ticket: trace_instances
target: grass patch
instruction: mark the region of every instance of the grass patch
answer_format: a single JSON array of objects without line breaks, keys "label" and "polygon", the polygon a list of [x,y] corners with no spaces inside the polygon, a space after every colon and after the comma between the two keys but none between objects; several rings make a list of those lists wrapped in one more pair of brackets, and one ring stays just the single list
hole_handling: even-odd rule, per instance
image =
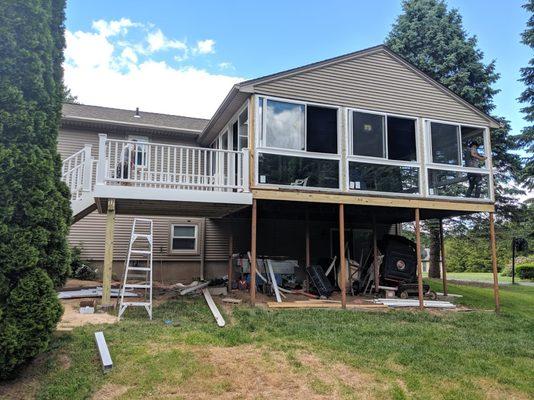
[{"label": "grass patch", "polygon": [[[336,310],[265,310],[239,306],[234,308],[232,324],[222,329],[217,327],[203,299],[182,298],[164,304],[154,310],[154,321],[148,321],[142,310],[127,310],[127,318],[119,324],[75,329],[71,334],[58,336],[39,376],[38,399],[85,399],[102,390],[109,399],[174,398],[253,398],[256,392],[258,398],[297,398],[456,399],[480,399],[490,395],[496,398],[534,398],[534,288],[522,286],[501,287],[502,315],[486,311],[437,313],[395,310],[391,312],[356,312]],[[493,310],[492,288],[450,284],[450,292],[464,295],[459,301],[467,306],[487,310]],[[111,373],[102,375],[93,337],[95,330],[104,330],[115,365]],[[440,281],[431,281],[433,288],[440,291]],[[167,325],[162,321],[172,319],[174,324]]]},{"label": "grass patch", "polygon": [[[447,272],[447,278],[452,280],[456,280],[463,281],[461,280],[469,281],[482,282],[493,283],[493,274],[490,272]],[[498,279],[500,283],[512,283],[512,278],[508,276],[503,276],[499,274]],[[532,282],[532,281],[520,279],[516,272],[515,281],[518,282]]]}]

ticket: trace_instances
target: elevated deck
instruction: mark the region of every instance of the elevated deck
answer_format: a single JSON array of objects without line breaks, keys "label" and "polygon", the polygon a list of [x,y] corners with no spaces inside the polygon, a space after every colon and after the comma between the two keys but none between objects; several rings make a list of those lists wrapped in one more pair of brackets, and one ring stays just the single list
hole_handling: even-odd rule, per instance
[{"label": "elevated deck", "polygon": [[177,215],[218,218],[227,215],[251,204],[252,196],[248,186],[248,150],[236,151],[121,140],[108,139],[105,134],[100,134],[98,158],[94,159],[91,155],[91,146],[87,145],[81,150],[63,161],[62,178],[71,191],[71,203],[75,222],[95,209],[101,212],[106,212],[109,199],[115,199],[115,212],[121,214]]}]

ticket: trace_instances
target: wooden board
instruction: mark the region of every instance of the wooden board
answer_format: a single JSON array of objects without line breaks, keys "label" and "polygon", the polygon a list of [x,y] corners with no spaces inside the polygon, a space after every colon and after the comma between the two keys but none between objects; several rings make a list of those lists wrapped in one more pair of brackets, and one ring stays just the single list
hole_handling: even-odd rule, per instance
[{"label": "wooden board", "polygon": [[[285,302],[281,303],[273,302],[267,302],[268,308],[284,309],[313,308],[323,308],[327,309],[332,308],[337,309],[341,309],[342,307],[341,303],[318,302],[312,301],[308,302],[307,301],[303,302]],[[383,309],[388,307],[386,305],[378,304],[349,304],[345,305],[347,309]]]},{"label": "wooden board", "polygon": [[254,199],[309,202],[362,205],[392,207],[401,207],[458,211],[477,212],[492,212],[495,208],[493,204],[485,203],[475,203],[441,200],[419,199],[404,198],[364,196],[359,196],[351,193],[341,194],[334,193],[294,191],[287,191],[280,189],[263,189],[254,188],[252,191]]}]

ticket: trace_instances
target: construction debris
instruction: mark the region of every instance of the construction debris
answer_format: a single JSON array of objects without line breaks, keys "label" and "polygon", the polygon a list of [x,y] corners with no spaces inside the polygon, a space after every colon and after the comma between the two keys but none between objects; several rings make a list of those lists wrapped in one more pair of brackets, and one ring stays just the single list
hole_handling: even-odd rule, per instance
[{"label": "construction debris", "polygon": [[[77,290],[65,291],[58,292],[59,299],[65,299],[88,298],[97,298],[102,297],[102,287],[96,287],[94,288],[89,288]],[[119,289],[111,289],[111,297],[118,297],[120,292]],[[138,297],[137,293],[131,292],[125,292],[125,297]]]},{"label": "construction debris", "polygon": [[[376,299],[372,301],[376,304],[383,304],[393,308],[400,307],[419,307],[419,300],[415,299]],[[446,301],[423,300],[423,303],[425,308],[454,308],[456,307],[453,303]]]},{"label": "construction debris", "polygon": [[219,327],[224,327],[225,325],[225,321],[215,304],[208,289],[204,287],[203,289],[202,287],[202,292],[211,311],[216,320],[217,323]]},{"label": "construction debris", "polygon": [[210,283],[209,281],[207,282],[200,283],[196,282],[192,282],[196,285],[188,286],[183,290],[180,291],[180,295],[184,296],[185,295],[194,292],[194,291],[206,288],[209,284]]},{"label": "construction debris", "polygon": [[224,303],[237,304],[241,304],[242,302],[242,300],[241,299],[229,298],[223,298],[222,301]]},{"label": "construction debris", "polygon": [[[320,308],[331,309],[329,308],[338,309],[342,308],[341,302],[334,301],[314,300],[310,300],[308,301],[300,301],[279,303],[277,302],[267,302],[268,308],[285,309],[293,309],[302,308],[300,309]],[[347,309],[383,309],[388,306],[380,304],[349,304],[345,305]]]},{"label": "construction debris", "polygon": [[103,371],[105,373],[109,372],[112,369],[113,365],[111,357],[103,332],[99,331],[100,332],[95,332],[95,338],[100,357],[102,365]]}]

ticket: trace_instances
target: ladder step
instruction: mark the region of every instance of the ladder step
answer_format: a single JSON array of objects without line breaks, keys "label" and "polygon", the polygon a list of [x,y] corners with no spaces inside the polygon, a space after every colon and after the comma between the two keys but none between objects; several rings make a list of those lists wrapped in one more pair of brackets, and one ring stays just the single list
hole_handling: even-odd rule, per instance
[{"label": "ladder step", "polygon": [[149,302],[122,302],[121,305],[128,306],[151,306],[151,303]]},{"label": "ladder step", "polygon": [[127,270],[130,271],[150,271],[150,268],[148,267],[127,267]]},{"label": "ladder step", "polygon": [[147,289],[151,287],[149,284],[128,284],[128,283],[124,285],[125,290],[126,289],[137,289],[135,288],[143,289]]},{"label": "ladder step", "polygon": [[137,250],[133,249],[129,252],[131,252],[131,254],[143,254],[148,255],[152,253],[150,250]]},{"label": "ladder step", "polygon": [[152,235],[150,234],[142,234],[134,233],[134,238],[140,238],[151,239],[152,237]]}]

